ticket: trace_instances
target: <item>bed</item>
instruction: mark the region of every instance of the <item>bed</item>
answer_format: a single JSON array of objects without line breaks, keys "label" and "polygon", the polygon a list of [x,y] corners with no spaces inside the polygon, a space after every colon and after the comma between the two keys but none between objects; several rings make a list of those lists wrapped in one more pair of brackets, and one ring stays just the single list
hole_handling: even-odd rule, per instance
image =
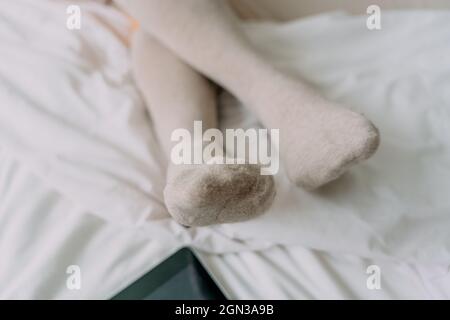
[{"label": "bed", "polygon": [[[382,26],[390,33],[371,33],[365,27],[365,17],[353,17],[337,12],[283,24],[249,24],[246,28],[255,44],[281,67],[300,73],[329,97],[348,104],[357,111],[368,113],[381,127],[385,143],[379,155],[344,179],[314,195],[290,187],[282,172],[277,178],[278,195],[275,205],[267,215],[248,223],[185,230],[170,219],[162,199],[165,165],[158,156],[158,148],[145,107],[131,77],[127,39],[132,26],[128,18],[115,9],[92,3],[82,5],[83,18],[81,30],[66,29],[67,4],[63,2],[21,0],[6,3],[0,15],[0,58],[9,63],[0,65],[0,298],[87,299],[108,299],[182,246],[191,246],[197,250],[231,298],[264,299],[397,299],[450,298],[450,237],[449,168],[450,40],[449,12],[443,11],[387,12]],[[221,97],[223,126],[258,126],[254,118],[228,93]],[[67,288],[68,267],[80,266],[82,285],[80,291]],[[370,290],[368,267],[375,265],[381,269],[381,289]]]}]

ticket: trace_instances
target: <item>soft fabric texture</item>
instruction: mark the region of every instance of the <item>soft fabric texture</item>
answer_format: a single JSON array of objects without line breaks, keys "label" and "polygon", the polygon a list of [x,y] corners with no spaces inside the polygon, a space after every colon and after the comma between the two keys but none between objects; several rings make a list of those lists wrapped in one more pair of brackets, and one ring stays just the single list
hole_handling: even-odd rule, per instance
[{"label": "soft fabric texture", "polygon": [[243,165],[237,164],[205,164],[201,165],[171,165],[168,174],[168,181],[164,193],[165,201],[169,211],[176,220],[183,225],[190,226],[204,226],[223,223],[229,223],[245,221],[262,214],[271,204],[275,195],[274,181],[272,176],[260,174],[260,166],[248,164]]},{"label": "soft fabric texture", "polygon": [[[138,93],[132,76],[129,50],[120,36],[128,30],[129,21],[114,9],[91,7],[101,20],[84,8],[83,32],[64,30],[66,4],[59,1],[7,0],[0,13],[0,59],[9,63],[0,64],[0,143],[2,149],[35,176],[35,180],[54,192],[48,195],[28,188],[20,189],[12,168],[6,167],[1,179],[12,184],[1,197],[1,226],[13,226],[1,232],[5,251],[13,261],[16,252],[28,247],[39,235],[44,239],[37,264],[47,271],[47,263],[53,252],[47,244],[52,242],[54,250],[71,241],[89,240],[84,221],[100,217],[117,226],[108,228],[107,237],[95,240],[96,246],[92,252],[102,250],[107,242],[123,244],[117,230],[156,240],[154,245],[141,241],[139,248],[149,250],[159,245],[168,254],[167,246],[176,243],[216,253],[263,249],[281,244],[297,245],[340,254],[344,252],[366,257],[384,257],[399,261],[450,262],[450,200],[447,193],[450,188],[449,94],[450,63],[445,63],[450,55],[450,29],[449,12],[384,12],[382,33],[366,30],[366,16],[354,17],[343,14],[328,14],[287,24],[256,24],[243,27],[256,48],[280,68],[307,79],[326,96],[374,119],[385,138],[376,155],[318,193],[310,193],[295,187],[288,181],[283,165],[275,178],[277,197],[267,213],[244,223],[185,229],[171,219],[164,205],[165,167],[167,162],[157,141],[143,101]],[[258,128],[258,122],[228,93],[220,98],[221,128]],[[69,201],[74,210],[63,207],[49,210],[59,197]],[[19,229],[25,219],[25,211],[30,214],[29,229]],[[122,254],[117,259],[125,264],[119,268],[128,275],[126,259]],[[14,236],[22,238],[23,230],[32,238],[9,241]],[[22,289],[34,275],[31,271],[23,281]],[[113,21],[116,26],[113,33],[105,21]],[[147,259],[142,265],[142,272],[151,267]],[[72,220],[63,218],[69,214],[75,215]],[[87,215],[86,220],[78,219],[78,215]],[[112,273],[106,265],[104,275]]]},{"label": "soft fabric texture", "polygon": [[155,131],[167,160],[167,163],[171,161],[171,152],[176,143],[171,141],[172,133],[177,129],[185,129],[192,132],[195,121],[202,121],[203,130],[218,127],[217,104],[216,98],[217,94],[216,89],[209,81],[189,67],[169,50],[147,33],[139,30],[133,34],[131,45],[132,62],[133,74],[141,93],[145,100]]},{"label": "soft fabric texture", "polygon": [[[168,180],[164,192],[165,203],[169,211],[176,221],[186,226],[201,226],[244,221],[261,214],[270,206],[274,197],[274,184],[272,176],[260,176],[260,165],[241,164],[231,165],[210,164],[204,159],[205,163],[197,165],[191,164],[174,164],[171,154],[176,142],[172,141],[172,135],[175,130],[184,129],[193,134],[194,122],[201,121],[203,130],[218,128],[216,90],[206,79],[183,62],[151,36],[139,30],[133,37],[132,46],[133,73],[137,84],[145,99],[156,132],[168,162]],[[191,141],[192,144],[197,143],[203,147],[203,141]],[[223,146],[217,146],[222,150]]]},{"label": "soft fabric texture", "polygon": [[302,81],[276,69],[273,65],[252,48],[235,16],[225,1],[195,0],[125,0],[119,2],[127,11],[140,21],[143,28],[152,34],[184,60],[229,90],[252,109],[266,127],[280,130],[280,154],[285,163],[288,175],[293,182],[308,189],[315,189],[339,177],[351,166],[372,156],[379,144],[378,130],[364,117],[334,104],[323,98]]},{"label": "soft fabric texture", "polygon": [[[139,228],[127,228],[109,223],[89,213],[68,197],[59,193],[27,169],[25,165],[0,150],[0,255],[0,299],[109,299],[146,273],[176,251],[182,244],[176,233],[168,232],[166,237],[159,233]],[[217,279],[231,299],[409,299],[450,298],[450,277],[445,265],[413,265],[392,261],[366,259],[354,256],[346,256],[306,249],[299,246],[278,247],[256,252],[247,251],[216,255],[201,256],[210,273]],[[366,284],[366,267],[374,264],[380,266],[382,273],[382,290],[367,290]],[[66,285],[69,275],[64,271],[73,263],[81,267],[82,290],[68,290]],[[199,241],[214,243],[217,236],[204,238]]]}]

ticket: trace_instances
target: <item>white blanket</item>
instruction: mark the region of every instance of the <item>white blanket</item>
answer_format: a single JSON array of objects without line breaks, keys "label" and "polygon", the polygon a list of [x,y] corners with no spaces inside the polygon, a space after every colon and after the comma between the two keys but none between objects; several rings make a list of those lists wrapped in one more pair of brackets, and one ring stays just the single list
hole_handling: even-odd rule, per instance
[{"label": "white blanket", "polygon": [[[384,13],[382,31],[367,31],[364,17],[349,17],[341,14],[325,15],[285,25],[250,25],[247,32],[260,48],[283,67],[298,73],[321,89],[324,94],[368,115],[380,128],[383,141],[375,158],[356,168],[344,178],[316,193],[308,193],[291,185],[282,172],[276,177],[278,194],[275,204],[267,214],[250,222],[206,228],[183,229],[170,219],[163,202],[164,168],[144,105],[131,79],[128,49],[121,36],[127,32],[127,19],[113,9],[102,9],[101,14],[117,22],[115,34],[103,19],[91,19],[99,7],[91,5],[84,10],[81,30],[66,29],[66,5],[42,0],[3,1],[0,16],[0,61],[7,62],[0,64],[0,148],[26,165],[52,188],[80,207],[80,212],[90,212],[126,228],[138,227],[151,237],[167,243],[187,244],[214,252],[221,252],[263,248],[279,244],[297,244],[328,251],[345,252],[374,257],[393,257],[409,260],[450,262],[450,168],[450,12],[434,12]],[[229,95],[223,95],[224,125],[233,127],[257,125]]]}]

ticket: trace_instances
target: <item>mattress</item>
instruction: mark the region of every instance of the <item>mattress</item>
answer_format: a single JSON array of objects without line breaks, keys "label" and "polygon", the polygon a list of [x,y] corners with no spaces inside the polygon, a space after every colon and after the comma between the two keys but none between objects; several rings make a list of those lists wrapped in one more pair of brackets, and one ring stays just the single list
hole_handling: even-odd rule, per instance
[{"label": "mattress", "polygon": [[[430,12],[391,15],[391,23],[402,18],[406,26],[395,30],[394,38],[358,36],[372,54],[362,60],[342,59],[358,42],[344,42],[333,55],[317,49],[331,40],[324,30],[313,42],[310,34],[316,26],[332,27],[345,38],[347,31],[357,29],[365,19],[333,14],[285,25],[249,25],[247,29],[257,46],[282,67],[300,72],[332,98],[352,103],[359,102],[375,119],[383,119],[371,106],[382,98],[396,109],[382,111],[404,115],[408,102],[426,101],[434,107],[432,112],[413,113],[402,129],[403,138],[418,128],[426,133],[419,135],[421,150],[435,150],[431,179],[426,175],[421,160],[395,174],[395,166],[386,172],[397,177],[412,169],[420,176],[423,185],[391,193],[396,188],[361,189],[373,191],[369,196],[385,201],[365,214],[357,210],[368,198],[364,194],[344,192],[328,199],[326,193],[333,194],[333,185],[321,195],[310,195],[289,186],[283,175],[276,178],[280,194],[275,205],[267,215],[249,223],[186,230],[170,219],[162,200],[165,165],[158,156],[158,149],[144,105],[130,76],[130,67],[126,36],[130,26],[128,19],[114,9],[94,4],[84,5],[83,33],[54,27],[64,22],[64,2],[19,0],[5,3],[0,31],[2,58],[11,62],[0,67],[1,95],[0,122],[0,298],[43,298],[56,299],[109,298],[179,248],[188,245],[202,252],[208,265],[233,298],[448,298],[448,204],[444,192],[448,189],[444,178],[438,186],[430,185],[435,174],[445,177],[446,143],[438,134],[448,132],[444,119],[448,114],[448,93],[445,89],[447,69],[433,62],[445,60],[448,42],[438,42],[438,36],[446,36],[450,30],[446,13]],[[422,18],[422,39],[405,47],[414,54],[410,60],[399,54],[390,56],[391,62],[404,61],[403,73],[390,72],[386,66],[379,74],[372,69],[378,64],[376,47],[369,47],[373,41],[392,41],[404,34],[418,17]],[[225,92],[221,98],[223,126],[256,126],[255,119]],[[403,211],[413,205],[397,196],[408,196],[405,191],[411,191],[427,204],[430,214],[426,219],[417,210],[407,217]],[[352,181],[364,181],[389,160],[385,159],[361,168],[343,182],[352,189]],[[378,265],[382,272],[382,290],[368,290],[367,285],[367,267]],[[69,267],[75,265],[81,269],[82,285],[80,290],[70,290],[67,285]],[[410,152],[398,153],[388,148],[381,155],[396,154],[401,161]],[[374,85],[377,75],[393,86]],[[436,26],[442,26],[437,37],[429,35]],[[436,187],[442,191],[435,194],[420,193]],[[379,219],[393,212],[398,219]],[[424,42],[430,43],[430,51],[420,49]],[[38,25],[45,31],[36,35],[33,31]],[[357,95],[351,89],[356,87],[366,89]],[[256,274],[266,279],[264,284],[255,280]],[[436,84],[433,97],[426,89]],[[278,232],[262,233],[268,226]],[[23,15],[25,5],[33,17]],[[406,144],[404,151],[417,151]],[[392,121],[383,130],[393,130]],[[284,51],[276,51],[277,47],[290,48]],[[398,146],[396,140],[386,146]],[[420,62],[420,69],[410,68]],[[276,236],[285,230],[286,237]],[[418,77],[424,71],[427,77]]]}]

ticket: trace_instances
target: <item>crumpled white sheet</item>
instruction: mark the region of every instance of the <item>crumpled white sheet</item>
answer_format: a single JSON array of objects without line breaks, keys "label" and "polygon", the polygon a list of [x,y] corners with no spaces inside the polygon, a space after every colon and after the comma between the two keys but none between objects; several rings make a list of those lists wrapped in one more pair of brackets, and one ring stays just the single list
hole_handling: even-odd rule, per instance
[{"label": "crumpled white sheet", "polygon": [[[47,185],[24,165],[0,149],[0,241],[0,299],[109,299],[170,255],[180,247],[182,241],[172,236],[162,237],[161,233],[150,233],[144,228],[126,228],[106,221],[89,213]],[[448,299],[450,295],[450,273],[447,265],[412,264],[384,259],[368,259],[347,255],[326,253],[297,246],[276,246],[269,249],[255,252],[249,251],[220,254],[210,254],[200,253],[203,262],[222,286],[228,297],[236,299]],[[368,276],[366,270],[369,265],[378,265],[381,271],[382,290],[368,290],[366,284]],[[69,275],[65,272],[70,265],[77,265],[81,272],[81,290],[71,290],[65,285]]]},{"label": "crumpled white sheet", "polygon": [[[8,63],[0,63],[0,147],[26,165],[52,188],[83,209],[125,227],[141,226],[153,237],[174,238],[181,244],[188,244],[213,252],[223,252],[265,248],[278,244],[297,244],[333,252],[345,252],[371,257],[390,257],[448,263],[450,259],[450,162],[450,12],[400,12],[384,13],[382,31],[367,31],[364,17],[351,17],[341,14],[329,14],[283,25],[249,25],[248,31],[257,46],[282,67],[298,73],[318,87],[326,95],[368,115],[380,128],[383,140],[380,150],[374,158],[354,169],[344,178],[316,193],[308,193],[291,185],[282,172],[276,177],[278,194],[275,204],[267,214],[250,222],[205,228],[184,229],[170,219],[163,205],[164,168],[143,103],[131,79],[128,48],[119,35],[126,32],[127,19],[112,8],[99,10],[94,4],[86,7],[81,30],[71,32],[65,28],[65,3],[24,0],[3,2],[0,17],[0,60]],[[229,95],[224,95],[222,111],[225,126],[252,126],[257,124]],[[117,24],[114,34],[104,20],[111,19]],[[92,19],[94,14],[101,15],[103,19]]]}]

